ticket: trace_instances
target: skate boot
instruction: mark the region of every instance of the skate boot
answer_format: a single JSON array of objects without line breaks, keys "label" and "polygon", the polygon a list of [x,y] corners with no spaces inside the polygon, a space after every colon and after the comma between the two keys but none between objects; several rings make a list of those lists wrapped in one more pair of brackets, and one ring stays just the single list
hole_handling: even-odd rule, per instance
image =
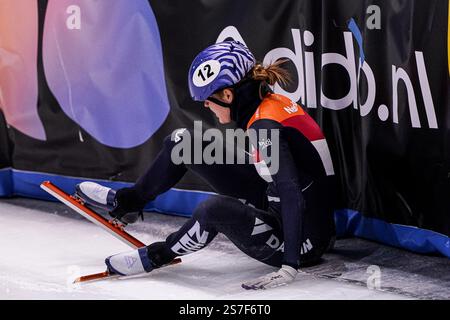
[{"label": "skate boot", "polygon": [[149,257],[147,251],[147,247],[142,247],[142,248],[135,250],[117,254],[106,258],[104,263],[107,265],[107,269],[110,274],[116,274],[124,276],[128,276],[133,275],[144,273],[152,271],[156,267],[152,261]]},{"label": "skate boot", "polygon": [[117,200],[117,194],[120,190],[117,191],[111,188],[103,186],[97,183],[87,181],[76,185],[76,195],[83,200],[86,204],[108,211],[111,217],[118,220],[126,225],[137,221],[140,216],[143,220],[143,214],[142,210],[138,210],[128,211],[121,207]]},{"label": "skate boot", "polygon": [[115,201],[116,190],[112,189],[93,182],[83,182],[76,185],[76,195],[89,205],[105,210],[110,211],[114,210],[116,206]]}]

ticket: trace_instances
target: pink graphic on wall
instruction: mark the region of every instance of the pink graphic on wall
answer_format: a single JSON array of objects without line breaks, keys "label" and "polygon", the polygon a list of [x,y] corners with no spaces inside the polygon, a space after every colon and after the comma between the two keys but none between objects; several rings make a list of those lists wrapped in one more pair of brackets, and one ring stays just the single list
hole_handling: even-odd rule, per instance
[{"label": "pink graphic on wall", "polygon": [[170,108],[166,90],[161,43],[156,19],[147,0],[102,0],[98,1],[86,0],[49,0],[45,19],[43,43],[43,55],[45,75],[50,88],[65,113],[91,135],[105,145],[122,148],[134,147],[143,143],[150,138],[166,119]]},{"label": "pink graphic on wall", "polygon": [[38,18],[37,1],[21,0],[0,0],[0,106],[8,124],[25,134],[39,140],[46,140],[44,128],[37,112],[38,89],[37,84],[37,57],[38,35]]}]

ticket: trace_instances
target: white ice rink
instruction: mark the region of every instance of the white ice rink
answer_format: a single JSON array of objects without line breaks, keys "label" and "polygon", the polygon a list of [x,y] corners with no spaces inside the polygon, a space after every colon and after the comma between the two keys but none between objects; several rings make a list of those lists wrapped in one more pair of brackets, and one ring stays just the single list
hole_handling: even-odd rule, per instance
[{"label": "white ice rink", "polygon": [[[249,258],[236,249],[225,237],[217,237],[211,246],[199,252],[184,257],[181,264],[160,269],[140,277],[102,281],[74,286],[71,282],[79,275],[104,271],[104,258],[110,255],[131,249],[115,238],[63,205],[35,200],[18,199],[6,200],[0,198],[0,299],[206,299],[211,300],[226,299],[281,299],[285,300],[302,299],[405,299],[405,296],[368,289],[359,285],[341,282],[333,279],[324,279],[305,274],[299,274],[294,282],[288,286],[262,291],[247,291],[241,288],[241,282],[266,274],[274,269]],[[146,213],[146,221],[129,227],[128,231],[145,243],[161,240],[183,222],[185,218]]]}]

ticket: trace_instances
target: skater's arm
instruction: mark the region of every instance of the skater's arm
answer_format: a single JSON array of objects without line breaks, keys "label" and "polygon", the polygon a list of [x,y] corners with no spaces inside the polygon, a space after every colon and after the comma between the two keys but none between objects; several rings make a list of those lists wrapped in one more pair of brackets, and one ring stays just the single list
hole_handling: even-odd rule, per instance
[{"label": "skater's arm", "polygon": [[304,199],[301,190],[301,186],[298,180],[298,173],[287,142],[280,135],[279,152],[280,163],[278,171],[272,177],[276,185],[279,194],[281,207],[282,223],[284,238],[284,254],[283,263],[297,269],[299,264],[299,246],[303,231],[304,205]]},{"label": "skater's arm", "polygon": [[[297,269],[299,264],[299,245],[302,234],[304,210],[304,201],[299,180],[298,171],[291,153],[289,145],[284,135],[283,128],[280,124],[270,120],[261,120],[253,123],[252,128],[256,130],[258,139],[257,144],[260,157],[265,159],[270,171],[271,178],[275,184],[279,194],[281,207],[282,225],[284,237],[284,253],[283,264]],[[259,129],[267,129],[267,138],[261,136]],[[278,138],[269,130],[273,129],[278,131]]]}]

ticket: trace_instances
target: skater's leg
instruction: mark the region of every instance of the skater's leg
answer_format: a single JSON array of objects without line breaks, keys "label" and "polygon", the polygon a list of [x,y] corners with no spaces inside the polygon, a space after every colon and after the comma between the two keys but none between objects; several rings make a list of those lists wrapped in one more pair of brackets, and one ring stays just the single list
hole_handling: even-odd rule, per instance
[{"label": "skater's leg", "polygon": [[165,242],[159,242],[148,246],[149,257],[159,265],[167,264],[175,257],[195,252],[207,246],[219,232],[223,234],[228,238],[242,251],[251,257],[267,264],[276,266],[281,265],[282,255],[281,251],[276,251],[280,246],[282,237],[277,219],[265,211],[246,205],[233,197],[223,196],[214,196],[199,205],[190,219],[176,232],[168,236]]},{"label": "skater's leg", "polygon": [[[192,217],[177,231],[168,236],[165,242],[156,243],[148,247],[149,254],[162,265],[167,263],[177,256],[193,253],[207,246],[218,233],[222,233],[243,252],[254,259],[273,266],[280,267],[283,259],[283,235],[280,222],[277,214],[255,208],[245,204],[235,198],[226,196],[213,196],[198,205]],[[300,255],[300,266],[305,267],[319,263],[321,257],[332,241],[332,234],[329,234],[329,224],[314,221],[318,223],[309,223],[300,238],[301,243],[297,244]],[[311,215],[323,213],[315,212],[313,208],[322,209],[322,207],[309,207],[306,213],[312,221]]]},{"label": "skater's leg", "polygon": [[[177,231],[169,235],[165,241],[155,243],[130,253],[120,254],[107,258],[108,269],[125,274],[132,274],[151,270],[169,263],[176,257],[196,252],[207,246],[216,236],[219,232],[223,234],[243,252],[249,256],[259,261],[272,266],[281,267],[283,259],[283,237],[278,219],[274,214],[247,205],[233,197],[223,196],[212,196],[197,207],[192,217]],[[315,238],[306,231],[298,250],[301,251],[300,258],[300,266],[305,266],[317,263],[329,244],[329,240],[324,242]],[[136,260],[141,262],[136,266],[132,262]]]}]

